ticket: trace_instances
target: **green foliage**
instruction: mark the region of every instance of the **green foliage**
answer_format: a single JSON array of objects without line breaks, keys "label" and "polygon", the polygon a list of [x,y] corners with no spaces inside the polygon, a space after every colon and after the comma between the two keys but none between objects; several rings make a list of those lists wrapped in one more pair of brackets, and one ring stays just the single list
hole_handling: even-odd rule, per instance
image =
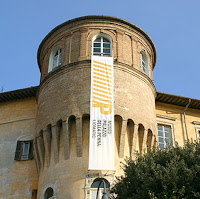
[{"label": "green foliage", "polygon": [[148,154],[140,155],[138,154],[135,161],[128,159],[124,165],[123,163],[124,175],[118,178],[112,192],[117,195],[117,199],[196,199],[200,199],[200,143],[186,143],[184,147],[182,148],[178,146],[169,149],[159,150],[151,150]]}]

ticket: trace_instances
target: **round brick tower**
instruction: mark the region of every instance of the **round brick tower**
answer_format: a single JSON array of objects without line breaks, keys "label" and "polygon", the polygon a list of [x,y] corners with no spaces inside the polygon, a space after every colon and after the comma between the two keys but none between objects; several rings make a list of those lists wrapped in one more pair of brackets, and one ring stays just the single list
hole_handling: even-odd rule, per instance
[{"label": "round brick tower", "polygon": [[[35,138],[34,145],[34,152],[39,178],[38,199],[54,197],[61,199],[93,199],[92,191],[96,190],[93,185],[96,179],[105,179],[108,184],[112,185],[115,177],[123,174],[119,163],[126,157],[130,157],[134,158],[135,151],[142,153],[146,151],[155,144],[156,130],[155,107],[155,100],[156,90],[153,81],[153,77],[152,73],[156,62],[156,50],[154,44],[151,39],[142,29],[127,21],[119,18],[107,16],[85,16],[68,21],[54,28],[44,39],[41,43],[38,50],[38,63],[41,73],[41,81],[37,97],[37,102],[38,106]],[[115,171],[92,171],[88,170],[89,147],[90,107],[91,75],[91,55],[95,53],[94,46],[94,42],[96,38],[109,38],[110,46],[110,54],[105,56],[112,55],[114,63],[114,103],[115,125]],[[104,56],[102,52],[99,56]]]}]

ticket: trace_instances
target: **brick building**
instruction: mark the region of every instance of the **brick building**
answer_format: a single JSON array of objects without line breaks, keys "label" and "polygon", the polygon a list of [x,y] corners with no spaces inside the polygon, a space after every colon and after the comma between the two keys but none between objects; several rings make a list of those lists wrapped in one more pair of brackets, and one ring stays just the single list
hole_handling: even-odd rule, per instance
[{"label": "brick building", "polygon": [[[0,198],[12,199],[16,198],[31,199],[65,198],[74,199],[95,199],[98,184],[101,179],[105,179],[107,190],[113,184],[115,177],[123,174],[119,164],[126,157],[135,157],[135,151],[143,153],[153,146],[164,148],[169,144],[174,145],[176,141],[182,146],[186,140],[196,140],[200,135],[200,100],[157,92],[153,80],[153,70],[156,64],[156,48],[150,37],[139,27],[123,19],[107,16],[85,16],[68,21],[54,28],[42,41],[38,50],[38,63],[41,74],[41,80],[39,86],[2,93],[0,95]],[[100,56],[112,56],[114,68],[114,86],[115,154],[115,171],[93,170],[88,170],[89,146],[90,108],[91,74],[91,55]]]}]

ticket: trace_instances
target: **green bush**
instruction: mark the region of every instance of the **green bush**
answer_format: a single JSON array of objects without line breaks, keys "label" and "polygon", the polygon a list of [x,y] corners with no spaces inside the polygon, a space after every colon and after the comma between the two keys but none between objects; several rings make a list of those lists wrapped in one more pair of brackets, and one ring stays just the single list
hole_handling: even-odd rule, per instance
[{"label": "green bush", "polygon": [[183,148],[178,146],[162,150],[151,150],[148,154],[140,155],[138,154],[135,161],[127,159],[125,164],[123,164],[124,176],[117,178],[116,183],[112,190],[117,199],[194,199],[200,199],[200,144],[196,142],[197,143],[186,143]]}]

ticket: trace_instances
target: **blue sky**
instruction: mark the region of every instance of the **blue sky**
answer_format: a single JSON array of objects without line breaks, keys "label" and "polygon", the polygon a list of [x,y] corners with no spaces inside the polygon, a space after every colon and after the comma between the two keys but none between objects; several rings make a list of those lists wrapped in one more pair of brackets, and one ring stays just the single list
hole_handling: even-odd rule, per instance
[{"label": "blue sky", "polygon": [[33,86],[39,85],[40,75],[37,63],[37,50],[42,39],[56,26],[70,19],[87,15],[109,15],[119,17],[127,20],[137,25],[147,32],[154,42],[157,49],[157,63],[154,72],[154,83],[158,91],[200,99],[200,87],[198,81],[200,73],[200,14],[199,10],[200,6],[200,0],[194,0],[125,0],[121,1],[117,0],[106,1],[78,0],[58,0],[54,1],[50,0],[7,0],[1,2],[0,13],[0,22],[1,26],[0,41],[0,88],[4,87],[4,92]]}]

